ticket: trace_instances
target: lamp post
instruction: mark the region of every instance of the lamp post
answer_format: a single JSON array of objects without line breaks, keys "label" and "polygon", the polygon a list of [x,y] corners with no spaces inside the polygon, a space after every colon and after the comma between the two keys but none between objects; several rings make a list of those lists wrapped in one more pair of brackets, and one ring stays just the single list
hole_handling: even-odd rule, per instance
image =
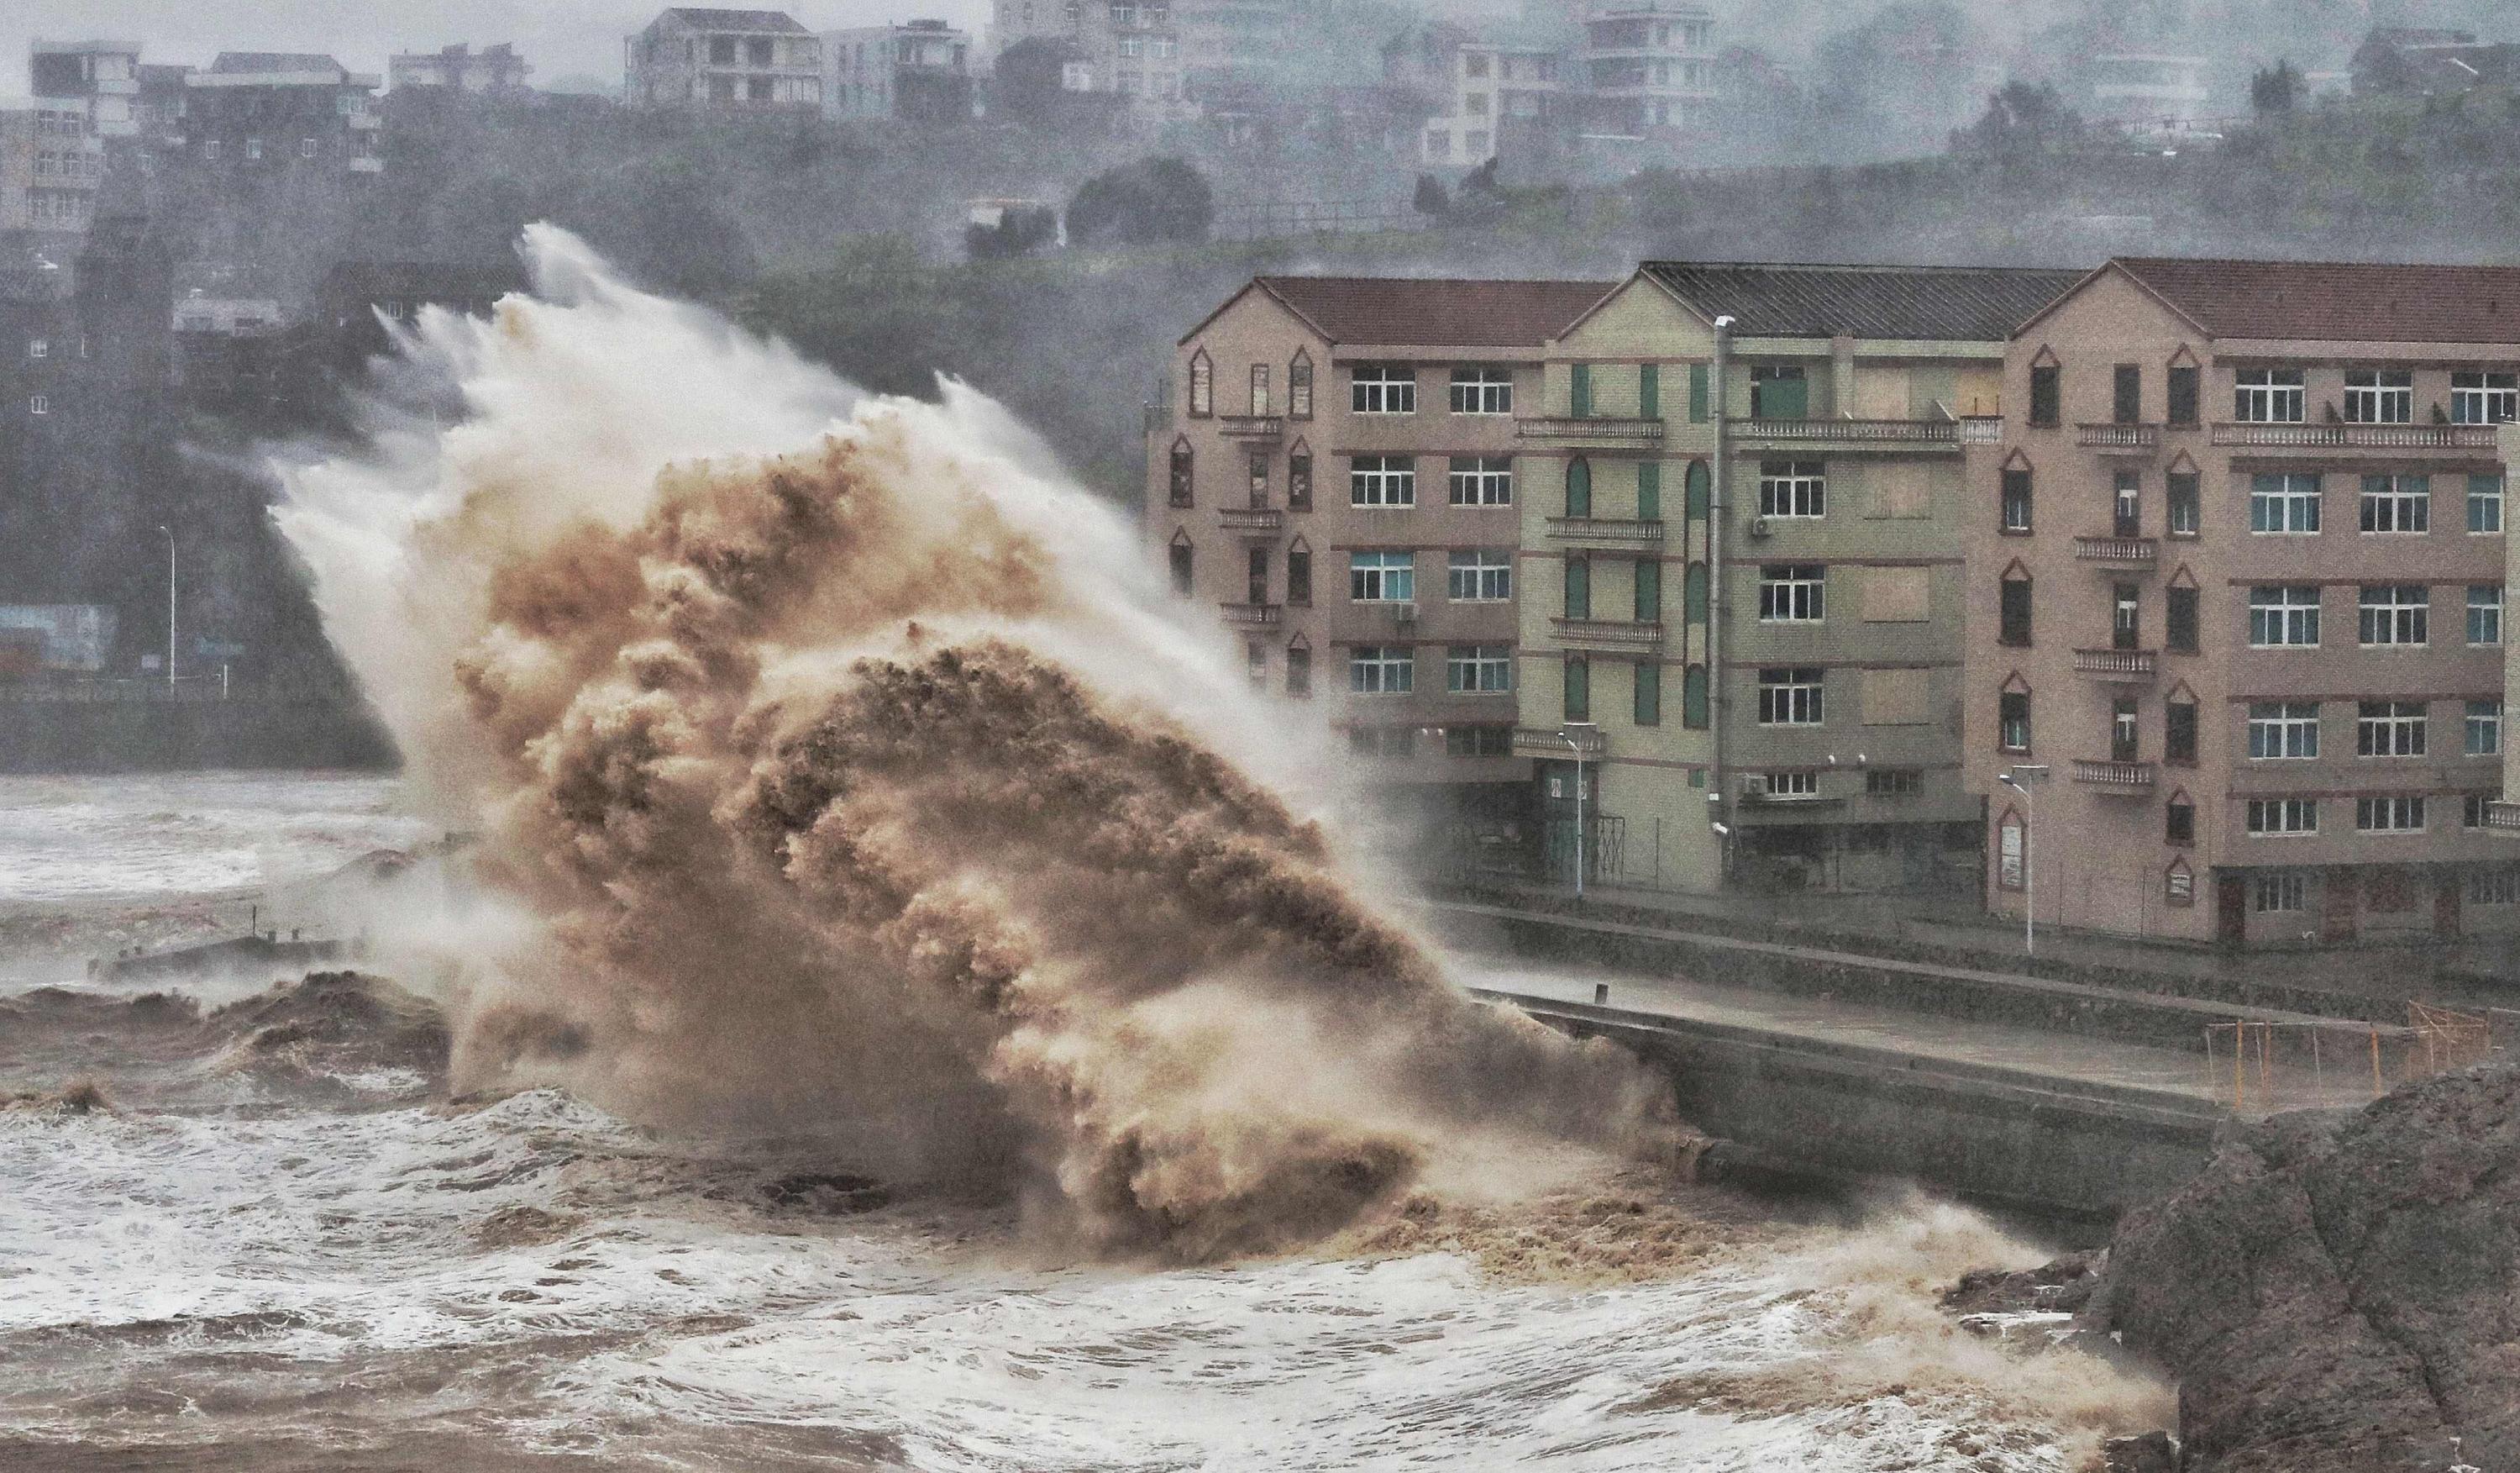
[{"label": "lamp post", "polygon": [[1584,748],[1577,734],[1590,734],[1598,731],[1598,724],[1590,721],[1566,721],[1557,736],[1575,756],[1574,897],[1580,901],[1584,896],[1585,880],[1585,807]]},{"label": "lamp post", "polygon": [[2025,902],[2025,954],[2035,956],[2035,803],[2029,786],[2047,777],[2048,769],[2045,764],[2017,764],[2000,776],[2000,782],[2021,794],[2024,806],[2023,867]]},{"label": "lamp post", "polygon": [[176,622],[176,546],[173,534],[168,527],[160,525],[158,529],[166,537],[168,549],[168,622],[166,670],[171,695],[176,683],[176,651],[177,645]]}]

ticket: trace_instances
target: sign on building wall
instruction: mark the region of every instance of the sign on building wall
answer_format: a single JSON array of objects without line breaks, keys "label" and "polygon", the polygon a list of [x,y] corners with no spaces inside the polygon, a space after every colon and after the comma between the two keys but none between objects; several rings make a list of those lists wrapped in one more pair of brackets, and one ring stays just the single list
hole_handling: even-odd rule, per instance
[{"label": "sign on building wall", "polygon": [[2024,827],[2016,817],[2006,817],[2000,826],[1999,884],[2006,890],[2021,890],[2024,885]]}]

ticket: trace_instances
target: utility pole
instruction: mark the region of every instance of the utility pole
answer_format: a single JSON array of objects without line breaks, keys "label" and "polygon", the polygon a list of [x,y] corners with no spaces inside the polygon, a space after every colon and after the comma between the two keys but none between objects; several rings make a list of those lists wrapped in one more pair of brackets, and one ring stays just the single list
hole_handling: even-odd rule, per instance
[{"label": "utility pole", "polygon": [[1558,735],[1574,755],[1575,764],[1574,897],[1580,901],[1584,897],[1586,861],[1585,827],[1585,749],[1581,738],[1598,732],[1598,724],[1590,721],[1568,721],[1563,723]]},{"label": "utility pole", "polygon": [[167,603],[168,615],[166,672],[170,695],[174,692],[176,681],[176,607],[177,585],[176,544],[173,533],[168,527],[162,525],[158,529],[167,538],[168,554]]},{"label": "utility pole", "polygon": [[1998,779],[2021,795],[2024,806],[2023,857],[2025,906],[2025,955],[2035,956],[2035,804],[2029,786],[2045,779],[2049,771],[2046,764],[2016,764]]}]

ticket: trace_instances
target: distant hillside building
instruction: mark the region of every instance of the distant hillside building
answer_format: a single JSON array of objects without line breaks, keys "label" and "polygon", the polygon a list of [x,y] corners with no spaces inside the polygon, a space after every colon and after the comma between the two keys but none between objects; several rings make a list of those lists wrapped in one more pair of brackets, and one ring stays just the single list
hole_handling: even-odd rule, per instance
[{"label": "distant hillside building", "polygon": [[1424,119],[1418,161],[1430,166],[1475,166],[1517,148],[1534,148],[1566,117],[1561,53],[1554,46],[1482,40],[1456,26],[1435,23],[1398,36],[1383,49],[1385,81],[1416,87],[1437,111]]},{"label": "distant hillside building", "polygon": [[2354,94],[2462,92],[2482,84],[2506,84],[2520,76],[2520,44],[2481,43],[2474,32],[2435,28],[2374,27],[2349,63]]},{"label": "distant hillside building", "polygon": [[138,92],[139,47],[136,43],[96,40],[62,43],[38,41],[31,46],[29,72],[31,92],[39,109],[76,114],[84,134],[97,137],[130,137],[136,133],[133,100]]},{"label": "distant hillside building", "polygon": [[2200,56],[2126,54],[2094,57],[2090,62],[2090,115],[2093,120],[2177,129],[2206,116],[2211,94],[2205,79],[2210,59]]},{"label": "distant hillside building", "polygon": [[1711,123],[1718,95],[1712,18],[1703,7],[1679,0],[1598,0],[1586,11],[1584,46],[1578,58],[1587,98],[1587,129],[1610,137],[1646,138],[1706,130]]},{"label": "distant hillside building", "polygon": [[827,117],[882,118],[932,123],[968,120],[974,111],[970,35],[939,20],[915,20],[904,23],[831,31],[821,35],[824,70],[823,105]]},{"label": "distant hillside building", "polygon": [[1133,117],[1148,123],[1196,115],[1197,110],[1188,102],[1188,68],[1184,32],[1190,19],[1186,8],[1167,0],[996,0],[990,36],[993,56],[1026,39],[1042,38],[1073,49],[1060,76],[1062,89],[1071,93],[1110,95],[1123,99]]},{"label": "distant hillside building", "polygon": [[137,45],[115,41],[36,42],[31,47],[28,72],[33,107],[18,120],[0,126],[0,187],[9,196],[0,202],[0,228],[78,233],[94,218],[107,161],[108,141],[131,136],[136,130],[133,104],[137,89]]},{"label": "distant hillside building", "polygon": [[439,87],[477,93],[511,93],[524,90],[532,68],[515,53],[512,43],[493,44],[473,53],[468,43],[455,43],[432,53],[397,54],[389,59],[388,79],[394,91],[407,87]]},{"label": "distant hillside building", "polygon": [[777,11],[678,8],[665,10],[646,29],[625,41],[625,103],[637,109],[733,115],[797,110],[820,112],[824,106],[824,42],[786,13]]},{"label": "distant hillside building", "polygon": [[380,78],[372,73],[352,73],[327,54],[221,53],[208,69],[186,75],[183,128],[188,154],[202,162],[242,170],[318,165],[359,173],[382,173],[384,163],[376,146],[382,119],[373,105]]}]

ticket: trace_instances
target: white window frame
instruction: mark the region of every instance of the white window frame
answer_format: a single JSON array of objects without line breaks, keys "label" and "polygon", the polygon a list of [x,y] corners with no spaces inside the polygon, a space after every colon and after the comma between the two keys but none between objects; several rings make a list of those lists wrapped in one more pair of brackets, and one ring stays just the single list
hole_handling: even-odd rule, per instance
[{"label": "white window frame", "polygon": [[1813,667],[1764,667],[1758,670],[1759,688],[1758,724],[1765,726],[1819,726],[1824,724],[1825,669]]},{"label": "white window frame", "polygon": [[2320,644],[2321,588],[2315,584],[2253,585],[2249,594],[2249,643],[2251,648],[2315,648]]},{"label": "white window frame", "polygon": [[2468,478],[2466,527],[2471,535],[2499,534],[2503,531],[2503,516],[2505,493],[2505,479],[2500,476],[2472,475]]},{"label": "white window frame", "polygon": [[2251,888],[2251,909],[2256,914],[2285,914],[2306,912],[2308,908],[2308,877],[2298,871],[2278,871],[2254,875]]},{"label": "white window frame", "polygon": [[2502,704],[2498,700],[2470,700],[2464,703],[2462,745],[2464,755],[2472,757],[2499,757],[2502,752]]},{"label": "white window frame", "polygon": [[1508,416],[1512,414],[1512,374],[1509,368],[1491,365],[1463,365],[1451,369],[1448,398],[1449,412],[1455,415],[1477,416]]},{"label": "white window frame", "polygon": [[2356,831],[2364,834],[2420,834],[2426,831],[2427,810],[2425,795],[2388,795],[2357,798],[2356,803]]},{"label": "white window frame", "polygon": [[2488,425],[2510,422],[2520,415],[2520,374],[2489,371],[2465,371],[2452,373],[2451,415],[2453,424]]},{"label": "white window frame", "polygon": [[2429,533],[2431,496],[2429,476],[2419,475],[2363,475],[2359,504],[2359,528],[2365,534],[2401,535]]},{"label": "white window frame", "polygon": [[1408,695],[1414,692],[1415,650],[1410,646],[1358,645],[1350,647],[1350,693],[1356,695]]},{"label": "white window frame", "polygon": [[2362,648],[2404,647],[2424,649],[2429,643],[2430,587],[2423,584],[2362,585],[2358,591],[2358,641]]},{"label": "white window frame", "polygon": [[1759,569],[1758,621],[1763,623],[1819,623],[1824,621],[1826,567],[1822,564],[1768,564]]},{"label": "white window frame", "polygon": [[28,411],[31,416],[46,416],[50,414],[49,396],[45,394],[32,394],[28,400]]},{"label": "white window frame", "polygon": [[2405,758],[2425,756],[2428,745],[2428,711],[2421,701],[2365,701],[2358,704],[2356,755],[2362,758]]},{"label": "white window frame", "polygon": [[2465,830],[2478,830],[2488,827],[2491,806],[2498,799],[2498,793],[2470,793],[2462,795],[2462,806],[2460,827]]},{"label": "white window frame", "polygon": [[2250,497],[2250,531],[2258,535],[2315,535],[2321,530],[2323,497],[2321,477],[2311,473],[2271,473],[2252,476]]},{"label": "white window frame", "polygon": [[2297,798],[2252,798],[2244,802],[2244,831],[2252,838],[2287,838],[2316,836],[2318,831],[2318,799]]},{"label": "white window frame", "polygon": [[2411,424],[2413,406],[2411,370],[2399,369],[2353,369],[2345,371],[2343,395],[2344,417],[2349,424]]},{"label": "white window frame", "polygon": [[49,340],[42,337],[28,339],[27,357],[34,360],[46,359],[49,355]]},{"label": "white window frame", "polygon": [[1511,549],[1473,549],[1448,552],[1447,592],[1449,601],[1470,603],[1501,603],[1512,598],[1513,554]]},{"label": "white window frame", "polygon": [[1351,506],[1355,508],[1385,509],[1408,508],[1415,506],[1415,458],[1410,456],[1359,456],[1351,457],[1350,468]]},{"label": "white window frame", "polygon": [[2471,867],[2465,874],[2464,902],[2471,905],[2490,906],[2509,905],[2520,902],[2520,867],[2508,865]]},{"label": "white window frame", "polygon": [[1501,507],[1513,505],[1513,462],[1511,456],[1452,457],[1448,473],[1448,502],[1455,506]]},{"label": "white window frame", "polygon": [[1406,551],[1352,551],[1349,557],[1350,600],[1359,603],[1403,603],[1415,601],[1415,553]]},{"label": "white window frame", "polygon": [[1509,693],[1512,689],[1512,646],[1508,644],[1491,645],[1454,645],[1447,648],[1447,692],[1454,694],[1477,694]]},{"label": "white window frame", "polygon": [[2237,369],[2234,374],[2234,420],[2243,423],[2300,423],[2306,419],[2306,380],[2301,368]]},{"label": "white window frame", "polygon": [[1821,795],[1818,769],[1770,770],[1762,774],[1767,796],[1772,799],[1790,801],[1818,799]]},{"label": "white window frame", "polygon": [[1773,520],[1822,520],[1826,513],[1826,478],[1824,461],[1766,461],[1761,463],[1759,486],[1759,516]]},{"label": "white window frame", "polygon": [[1416,413],[1416,368],[1410,364],[1361,363],[1351,366],[1351,412],[1360,415],[1411,415]]},{"label": "white window frame", "polygon": [[2320,742],[2319,705],[2316,702],[2261,702],[2249,705],[2247,719],[2249,759],[2254,761],[2313,760],[2318,759]]},{"label": "white window frame", "polygon": [[2467,645],[2478,647],[2499,646],[2503,642],[2502,621],[2505,585],[2498,584],[2471,584],[2467,586],[2465,631]]}]

